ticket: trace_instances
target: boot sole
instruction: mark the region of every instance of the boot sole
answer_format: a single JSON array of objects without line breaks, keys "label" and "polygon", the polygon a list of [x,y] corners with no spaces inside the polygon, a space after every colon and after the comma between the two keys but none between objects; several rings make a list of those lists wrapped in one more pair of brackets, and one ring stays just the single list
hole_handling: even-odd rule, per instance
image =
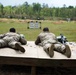
[{"label": "boot sole", "polygon": [[71,51],[69,46],[67,45],[65,45],[66,49],[66,52],[63,54],[69,58],[71,57]]},{"label": "boot sole", "polygon": [[54,44],[52,44],[50,48],[49,46],[49,56],[52,57],[54,56]]},{"label": "boot sole", "polygon": [[25,52],[25,49],[17,43],[15,45],[19,50],[20,51],[23,53]]}]

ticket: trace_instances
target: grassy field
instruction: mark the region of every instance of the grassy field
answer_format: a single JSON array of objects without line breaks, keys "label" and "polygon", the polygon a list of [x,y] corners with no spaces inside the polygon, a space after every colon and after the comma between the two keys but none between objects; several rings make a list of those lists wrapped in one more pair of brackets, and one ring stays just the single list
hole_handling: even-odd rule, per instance
[{"label": "grassy field", "polygon": [[50,32],[54,32],[53,33],[57,35],[55,36],[59,36],[60,34],[61,33],[66,36],[69,42],[76,42],[76,22],[74,21],[70,22],[62,21],[47,21],[49,20],[45,21],[38,21],[41,22],[42,29],[27,29],[27,24],[28,26],[27,22],[30,20],[24,20],[10,19],[0,19],[0,34],[8,32],[9,28],[13,27],[16,28],[17,32],[18,32],[25,35],[25,38],[29,41],[34,41],[38,35],[42,30],[44,27],[48,27],[50,30]]}]

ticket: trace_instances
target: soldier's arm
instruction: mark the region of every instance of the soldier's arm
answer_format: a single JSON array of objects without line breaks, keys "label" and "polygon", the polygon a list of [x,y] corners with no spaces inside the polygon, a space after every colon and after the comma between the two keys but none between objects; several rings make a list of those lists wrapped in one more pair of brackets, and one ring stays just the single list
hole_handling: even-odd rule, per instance
[{"label": "soldier's arm", "polygon": [[0,39],[2,39],[5,35],[6,34],[0,34]]},{"label": "soldier's arm", "polygon": [[23,45],[26,45],[27,44],[27,40],[25,38],[21,37],[20,38],[19,42]]},{"label": "soldier's arm", "polygon": [[37,45],[40,43],[41,43],[40,37],[38,36],[35,42],[36,46]]}]

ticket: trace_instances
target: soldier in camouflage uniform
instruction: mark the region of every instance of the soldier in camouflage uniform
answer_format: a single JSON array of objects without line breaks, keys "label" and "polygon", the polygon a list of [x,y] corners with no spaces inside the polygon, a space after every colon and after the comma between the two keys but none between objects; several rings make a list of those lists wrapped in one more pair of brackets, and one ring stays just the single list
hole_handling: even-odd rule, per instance
[{"label": "soldier in camouflage uniform", "polygon": [[35,42],[36,45],[39,45],[43,47],[44,51],[48,53],[50,57],[53,57],[54,55],[54,50],[63,54],[69,58],[71,57],[71,51],[68,45],[63,44],[59,42],[58,41],[55,35],[56,34],[54,34],[48,31],[50,30],[46,27],[42,30],[44,31],[40,33],[37,38]]},{"label": "soldier in camouflage uniform", "polygon": [[10,28],[9,32],[5,33],[6,34],[1,34],[0,37],[0,48],[9,47],[15,49],[17,51],[21,51],[23,54],[25,51],[25,49],[20,45],[22,44],[23,45],[27,44],[27,42],[23,37],[22,38],[20,34],[16,33],[16,32],[15,28]]}]

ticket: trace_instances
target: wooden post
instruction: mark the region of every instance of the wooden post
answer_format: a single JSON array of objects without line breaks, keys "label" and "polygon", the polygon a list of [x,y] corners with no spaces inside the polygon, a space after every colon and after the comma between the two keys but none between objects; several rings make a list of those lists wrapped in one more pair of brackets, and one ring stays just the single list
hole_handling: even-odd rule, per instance
[{"label": "wooden post", "polygon": [[33,66],[31,68],[31,75],[36,75],[36,68],[37,67]]}]

